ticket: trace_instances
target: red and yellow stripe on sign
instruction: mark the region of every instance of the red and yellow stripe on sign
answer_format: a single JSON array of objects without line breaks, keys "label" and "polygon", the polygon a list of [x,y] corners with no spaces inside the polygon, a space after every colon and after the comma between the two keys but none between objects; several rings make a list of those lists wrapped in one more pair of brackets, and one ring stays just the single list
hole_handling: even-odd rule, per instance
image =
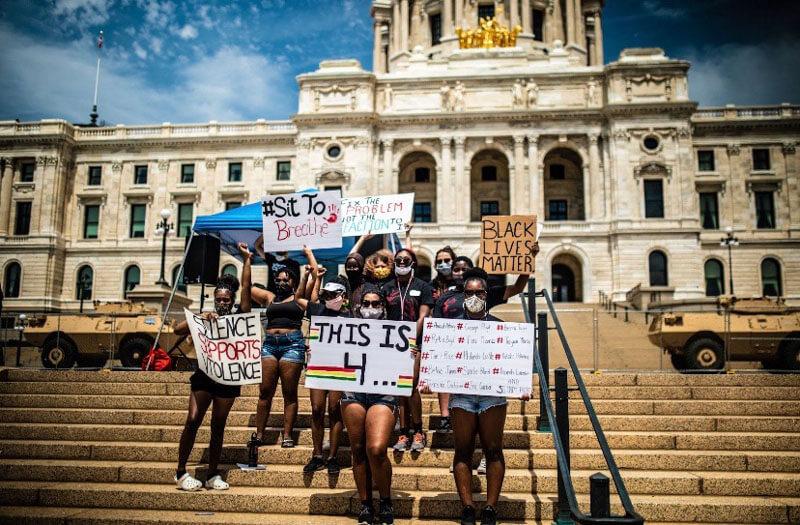
[{"label": "red and yellow stripe on sign", "polygon": [[411,389],[413,385],[413,376],[407,376],[402,375],[398,376],[397,387],[400,388],[407,388]]},{"label": "red and yellow stripe on sign", "polygon": [[320,337],[320,328],[314,327],[309,328],[309,333],[308,338],[309,342],[314,341],[318,341]]},{"label": "red and yellow stripe on sign", "polygon": [[417,341],[415,337],[408,339],[410,349],[416,349],[417,347]]},{"label": "red and yellow stripe on sign", "polygon": [[356,369],[340,367],[326,366],[308,366],[306,372],[306,377],[325,379],[330,379],[346,381],[356,381]]}]

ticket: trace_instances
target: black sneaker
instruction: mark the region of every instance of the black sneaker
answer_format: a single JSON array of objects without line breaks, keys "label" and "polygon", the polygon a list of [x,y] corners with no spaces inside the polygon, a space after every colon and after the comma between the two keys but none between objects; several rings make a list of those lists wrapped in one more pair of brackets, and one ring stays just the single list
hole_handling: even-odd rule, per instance
[{"label": "black sneaker", "polygon": [[487,506],[482,510],[481,517],[481,525],[497,525],[497,513],[495,508],[491,506]]},{"label": "black sneaker", "polygon": [[462,511],[461,519],[460,524],[463,525],[476,525],[476,512],[473,506],[465,506]]},{"label": "black sneaker", "polygon": [[448,417],[442,417],[440,420],[439,425],[438,432],[449,432],[453,429],[451,427],[450,418]]},{"label": "black sneaker", "polygon": [[312,456],[311,460],[304,466],[303,471],[305,473],[312,473],[321,470],[325,467],[325,462],[322,456]]},{"label": "black sneaker", "polygon": [[379,510],[378,524],[383,525],[394,525],[393,508],[391,500],[381,500]]},{"label": "black sneaker", "polygon": [[336,457],[332,457],[327,460],[327,470],[329,475],[335,475],[340,473],[341,467]]},{"label": "black sneaker", "polygon": [[362,507],[358,517],[358,525],[373,525],[374,519],[374,509],[372,505],[362,504]]}]

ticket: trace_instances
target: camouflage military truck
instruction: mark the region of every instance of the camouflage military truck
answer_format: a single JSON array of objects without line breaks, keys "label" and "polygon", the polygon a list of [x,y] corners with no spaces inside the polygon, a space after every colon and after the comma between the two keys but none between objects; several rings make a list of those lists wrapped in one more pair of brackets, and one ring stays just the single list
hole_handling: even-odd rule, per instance
[{"label": "camouflage military truck", "polygon": [[787,307],[783,301],[769,298],[743,299],[732,297],[719,297],[711,309],[707,303],[704,311],[684,311],[691,308],[689,302],[663,307],[669,310],[655,316],[648,328],[648,337],[651,343],[657,346],[670,355],[673,367],[680,370],[718,370],[724,368],[726,359],[733,361],[760,361],[766,369],[800,370],[800,307]]},{"label": "camouflage military truck", "polygon": [[[74,365],[89,367],[103,367],[112,351],[125,367],[137,367],[154,342],[162,318],[156,310],[145,308],[142,303],[122,302],[95,303],[93,313],[77,314],[39,314],[31,316],[23,334],[26,341],[41,349],[41,361],[46,368],[70,368]],[[168,351],[180,337],[174,335],[171,324],[165,325],[158,345]],[[194,354],[189,337],[179,346],[183,352]]]}]

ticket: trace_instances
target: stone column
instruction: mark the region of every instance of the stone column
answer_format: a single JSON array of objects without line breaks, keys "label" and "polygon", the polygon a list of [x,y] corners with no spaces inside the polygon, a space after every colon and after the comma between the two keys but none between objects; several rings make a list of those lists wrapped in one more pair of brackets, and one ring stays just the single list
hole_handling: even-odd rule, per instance
[{"label": "stone column", "polygon": [[[441,169],[437,178],[437,202],[436,206],[437,210],[437,222],[451,222],[455,220],[456,214],[456,202],[451,193],[446,189],[456,187],[455,182],[452,177],[451,160],[451,145],[452,137],[448,136],[440,137],[441,147]],[[446,208],[444,202],[448,203]],[[443,220],[446,216],[447,220]]]},{"label": "stone column", "polygon": [[600,65],[604,65],[603,39],[602,26],[601,10],[597,9],[594,13],[595,27],[594,31],[595,37],[595,64]]},{"label": "stone column", "polygon": [[399,51],[403,52],[408,51],[409,31],[409,0],[400,0],[400,47]]},{"label": "stone column", "polygon": [[393,150],[392,152],[393,143],[392,139],[382,139],[383,151],[383,159],[384,163],[383,172],[383,181],[381,185],[385,194],[394,194],[398,192],[398,185],[394,179],[393,168]]},{"label": "stone column", "polygon": [[587,219],[599,219],[597,212],[602,208],[599,205],[603,196],[603,188],[600,171],[599,135],[591,133],[588,137],[589,141],[589,163],[590,179],[589,198],[586,203],[591,202],[591,208],[592,212],[590,215],[588,207],[586,213]]},{"label": "stone column", "polygon": [[373,25],[374,30],[373,49],[373,71],[376,73],[381,73],[385,72],[382,62],[383,55],[382,50],[381,39],[382,21],[375,21]]},{"label": "stone column", "polygon": [[[519,7],[518,0],[510,0],[510,9],[509,24],[511,28],[515,27],[515,26],[519,25]],[[522,1],[525,2],[525,0]]]},{"label": "stone column", "polygon": [[462,224],[469,221],[470,193],[471,195],[470,182],[470,178],[465,169],[465,145],[466,139],[463,135],[454,137],[455,151],[455,187],[461,189],[461,196],[456,191],[453,199],[456,204],[456,221]]},{"label": "stone column", "polygon": [[394,55],[398,53],[401,49],[401,17],[400,0],[394,0],[393,5],[393,10],[391,26],[392,32],[392,36],[391,40],[392,44],[392,49],[391,54]]},{"label": "stone column", "polygon": [[574,23],[575,27],[574,34],[576,43],[581,47],[585,47],[585,21],[581,4],[581,0],[574,0],[575,7],[574,8]]},{"label": "stone column", "polygon": [[2,178],[0,181],[0,236],[9,235],[9,225],[11,209],[11,203],[13,180],[13,158],[6,157],[2,159],[3,163],[2,174]]},{"label": "stone column", "polygon": [[464,28],[465,24],[463,19],[464,17],[463,0],[455,0],[455,21],[454,19],[455,26],[459,27]]},{"label": "stone column", "polygon": [[443,0],[442,15],[442,37],[450,37],[454,35],[452,0]]},{"label": "stone column", "polygon": [[522,0],[522,26],[524,34],[532,34],[532,23],[531,0]]},{"label": "stone column", "polygon": [[527,135],[528,145],[528,183],[530,190],[528,197],[529,207],[530,211],[536,214],[539,221],[544,221],[543,204],[543,193],[542,178],[539,171],[538,146],[539,135]]},{"label": "stone column", "polygon": [[566,3],[566,44],[575,44],[575,10],[573,0],[567,0]]},{"label": "stone column", "polygon": [[511,195],[510,204],[510,214],[522,214],[526,213],[525,191],[526,183],[525,185],[526,178],[524,154],[524,142],[525,138],[522,134],[513,136],[514,144],[514,163],[513,180],[510,186]]}]

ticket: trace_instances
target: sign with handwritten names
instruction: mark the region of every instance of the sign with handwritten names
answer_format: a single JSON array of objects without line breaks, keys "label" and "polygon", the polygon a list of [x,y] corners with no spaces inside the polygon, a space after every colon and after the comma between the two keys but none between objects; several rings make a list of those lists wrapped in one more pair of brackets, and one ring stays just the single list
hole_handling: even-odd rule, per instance
[{"label": "sign with handwritten names", "polygon": [[535,215],[512,215],[508,216],[482,216],[481,249],[479,266],[490,274],[533,274],[535,270],[535,257],[533,253],[537,237],[537,220]]},{"label": "sign with handwritten names", "polygon": [[297,193],[281,195],[264,196],[262,200],[262,210],[264,241],[264,249],[268,252],[299,250],[305,245],[311,248],[337,248],[342,246],[341,211],[341,198],[339,190],[310,193]]},{"label": "sign with handwritten names", "polygon": [[376,234],[395,233],[404,231],[405,224],[411,222],[413,207],[414,193],[406,193],[402,194],[360,197],[356,198],[342,198],[342,233],[343,237],[363,235],[369,233]]},{"label": "sign with handwritten names", "polygon": [[427,384],[433,392],[441,392],[517,398],[531,394],[534,341],[534,324],[495,322],[453,319],[426,318],[423,325],[420,370],[420,385]]},{"label": "sign with handwritten names", "polygon": [[309,331],[310,354],[305,377],[305,385],[310,388],[338,391],[358,392],[398,396],[410,396],[412,391],[414,359],[409,350],[416,347],[416,323],[412,322],[312,316]]},{"label": "sign with handwritten names", "polygon": [[198,368],[216,382],[227,385],[236,385],[259,384],[262,378],[261,357],[261,323],[257,313],[232,314],[209,320],[184,309],[185,316],[191,333],[198,361]]}]

